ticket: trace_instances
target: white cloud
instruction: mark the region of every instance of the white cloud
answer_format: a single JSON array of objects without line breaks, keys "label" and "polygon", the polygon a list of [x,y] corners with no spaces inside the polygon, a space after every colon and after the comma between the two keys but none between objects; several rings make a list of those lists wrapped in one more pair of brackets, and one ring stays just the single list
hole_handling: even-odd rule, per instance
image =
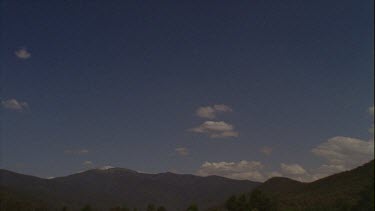
[{"label": "white cloud", "polygon": [[9,100],[5,100],[1,101],[2,107],[9,110],[18,111],[23,111],[28,109],[29,107],[27,103],[22,101],[19,101],[15,99],[7,99]]},{"label": "white cloud", "polygon": [[238,137],[239,133],[238,132],[234,130],[234,126],[223,121],[207,121],[197,127],[190,129],[189,130],[189,131],[197,133],[204,133],[208,134],[211,138],[217,138],[234,137]]},{"label": "white cloud", "polygon": [[234,179],[245,179],[255,181],[264,181],[265,178],[261,171],[263,167],[263,164],[257,161],[249,161],[243,160],[238,162],[206,162],[202,164],[197,172],[197,174],[201,176],[216,175]]},{"label": "white cloud", "polygon": [[204,176],[212,175],[216,175],[225,177],[233,179],[238,179],[242,180],[245,179],[253,181],[258,181],[262,182],[270,178],[275,177],[287,177],[296,180],[304,182],[311,181],[314,179],[303,167],[298,164],[289,164],[281,163],[280,167],[281,171],[272,170],[272,171],[267,170],[265,166],[261,162],[257,161],[249,161],[244,160],[237,162],[206,162],[201,165],[197,172],[197,175]]},{"label": "white cloud", "polygon": [[289,175],[302,175],[307,173],[305,169],[301,166],[297,164],[289,164],[281,163],[281,169],[284,174]]},{"label": "white cloud", "polygon": [[17,50],[16,49],[15,54],[16,56],[21,59],[27,59],[31,57],[31,53],[25,48],[21,48]]},{"label": "white cloud", "polygon": [[[374,159],[374,139],[368,140],[364,140],[348,137],[338,136],[332,138],[312,149],[312,153],[319,157],[323,158],[326,161],[322,165],[313,171],[314,172],[313,177],[317,179],[337,173],[352,169],[357,167],[373,159]],[[374,116],[374,105],[368,108],[369,115]],[[374,133],[374,126],[372,123],[372,126],[369,130],[369,132]]]},{"label": "white cloud", "polygon": [[321,165],[321,166],[313,171],[313,177],[314,179],[318,179],[337,173],[342,172],[348,170],[344,165],[325,164],[324,164]]},{"label": "white cloud", "polygon": [[189,150],[187,148],[183,147],[177,147],[179,148],[175,148],[175,151],[178,155],[183,156],[188,156],[189,154]]},{"label": "white cloud", "polygon": [[218,105],[200,107],[196,110],[196,115],[202,118],[213,119],[215,119],[218,113],[228,112],[232,112],[232,110],[229,106],[222,104],[216,104]]},{"label": "white cloud", "polygon": [[316,156],[321,157],[327,160],[329,164],[334,165],[342,165],[347,168],[352,168],[362,164],[374,158],[374,140],[367,141],[354,138],[338,136],[328,140],[327,142],[321,144],[312,150],[312,151]]},{"label": "white cloud", "polygon": [[[355,168],[373,159],[374,159],[374,140],[364,140],[348,137],[338,136],[332,138],[312,149],[311,152],[315,155],[325,160],[325,162],[317,168],[310,168],[307,170],[299,164],[294,163],[290,164],[280,163],[280,171],[265,171],[263,164],[259,162],[255,161],[225,162],[206,162],[201,165],[196,174],[203,176],[212,175],[216,175],[234,179],[246,179],[256,181],[263,181],[272,177],[285,177],[304,182],[309,182],[337,173]],[[238,135],[233,126],[223,121],[207,121],[197,127],[190,129],[191,132],[204,133],[213,138],[217,136],[222,137],[224,133],[233,133],[236,137]],[[272,148],[265,146],[259,151],[267,155],[272,153]],[[372,105],[368,110],[371,115],[374,116],[374,108]],[[211,106],[209,110],[214,110]]]},{"label": "white cloud", "polygon": [[332,138],[311,150],[313,154],[326,160],[327,163],[322,165],[316,172],[320,177],[343,171],[352,169],[361,165],[373,159],[374,159],[374,140],[367,141],[354,138],[338,136],[333,138]]},{"label": "white cloud", "polygon": [[208,107],[201,107],[197,109],[196,114],[198,116],[203,118],[214,119],[216,117],[215,112],[215,110],[210,106],[206,106]]},{"label": "white cloud", "polygon": [[234,127],[231,125],[222,121],[217,122],[215,121],[206,121],[198,127],[193,129],[194,132],[198,132],[215,131],[221,132],[226,131],[232,131]]},{"label": "white cloud", "polygon": [[88,154],[89,152],[89,150],[85,149],[77,149],[79,150],[75,149],[69,149],[64,151],[65,154],[80,155]]},{"label": "white cloud", "polygon": [[290,178],[298,181],[305,182],[310,182],[315,179],[307,170],[300,165],[298,164],[289,164],[281,163],[280,166],[282,174],[280,174],[281,176]]},{"label": "white cloud", "polygon": [[271,147],[265,146],[261,148],[260,151],[262,153],[266,155],[270,155],[273,151],[273,149]]}]

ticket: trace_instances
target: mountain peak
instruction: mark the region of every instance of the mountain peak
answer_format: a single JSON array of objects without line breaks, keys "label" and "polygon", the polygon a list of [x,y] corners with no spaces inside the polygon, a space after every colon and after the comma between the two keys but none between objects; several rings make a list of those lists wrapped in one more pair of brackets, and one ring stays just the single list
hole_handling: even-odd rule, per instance
[{"label": "mountain peak", "polygon": [[106,170],[115,168],[115,167],[108,165],[105,166],[99,167],[98,166],[97,170]]}]

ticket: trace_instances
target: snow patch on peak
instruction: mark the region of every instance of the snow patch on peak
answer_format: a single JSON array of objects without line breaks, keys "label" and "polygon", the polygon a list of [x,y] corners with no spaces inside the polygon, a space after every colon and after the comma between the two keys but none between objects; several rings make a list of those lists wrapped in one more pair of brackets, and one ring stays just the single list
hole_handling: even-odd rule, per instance
[{"label": "snow patch on peak", "polygon": [[115,167],[108,165],[100,167],[97,169],[102,170],[106,170],[110,169],[115,168]]}]

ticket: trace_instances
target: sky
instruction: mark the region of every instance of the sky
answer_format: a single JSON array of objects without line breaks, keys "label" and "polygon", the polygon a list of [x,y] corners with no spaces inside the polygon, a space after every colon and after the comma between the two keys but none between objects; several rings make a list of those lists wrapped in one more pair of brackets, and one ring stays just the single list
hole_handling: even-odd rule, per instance
[{"label": "sky", "polygon": [[184,1],[58,0],[52,1],[2,0],[1,8],[1,168],[45,178],[63,176],[93,168],[108,167],[121,167],[147,173],[170,172],[201,175],[218,175],[236,179],[263,181],[273,176],[284,176],[303,181],[310,181],[360,165],[374,158],[373,121],[374,116],[373,0],[300,1],[296,0],[212,1]]}]

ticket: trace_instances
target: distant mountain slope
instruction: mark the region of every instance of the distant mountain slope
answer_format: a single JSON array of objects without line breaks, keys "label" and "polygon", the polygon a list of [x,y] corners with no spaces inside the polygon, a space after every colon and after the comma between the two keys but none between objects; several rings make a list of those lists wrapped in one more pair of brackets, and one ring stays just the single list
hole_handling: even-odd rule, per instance
[{"label": "distant mountain slope", "polygon": [[27,204],[34,203],[41,207],[48,206],[50,211],[55,208],[60,210],[64,205],[76,209],[88,204],[100,210],[108,210],[108,208],[125,204],[129,207],[145,208],[148,203],[165,206],[169,210],[177,211],[185,209],[189,204],[194,203],[198,204],[202,208],[206,208],[214,206],[223,201],[228,197],[233,194],[250,191],[260,184],[256,182],[233,180],[217,176],[203,177],[191,175],[182,175],[170,173],[152,174],[146,174],[119,168],[102,170],[96,169],[68,176],[51,179],[43,179],[26,175],[19,174],[4,170],[0,170],[1,185],[0,189],[2,196],[1,206],[6,206],[3,204],[19,200]]},{"label": "distant mountain slope", "polygon": [[346,210],[346,208],[357,210],[353,208],[362,199],[364,194],[371,194],[371,189],[373,196],[374,180],[374,160],[353,170],[332,175],[310,183],[302,183],[285,178],[273,178],[267,181],[257,188],[260,190],[276,199],[278,206],[281,210]]}]

